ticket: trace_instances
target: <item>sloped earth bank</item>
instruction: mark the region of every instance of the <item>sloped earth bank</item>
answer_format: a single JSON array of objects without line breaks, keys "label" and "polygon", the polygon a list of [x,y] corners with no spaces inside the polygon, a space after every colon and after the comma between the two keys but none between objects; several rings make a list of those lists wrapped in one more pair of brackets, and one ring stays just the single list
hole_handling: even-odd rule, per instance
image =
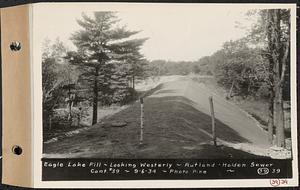
[{"label": "sloped earth bank", "polygon": [[[180,78],[176,81],[168,82],[159,85],[155,88],[148,92],[144,100],[144,114],[145,118],[144,133],[144,141],[142,145],[139,145],[140,131],[140,104],[137,102],[131,106],[105,119],[88,130],[70,137],[67,137],[56,142],[44,144],[44,157],[83,157],[106,158],[213,158],[261,158],[256,155],[264,155],[269,145],[266,132],[257,126],[256,121],[249,117],[236,106],[209,91],[203,84],[194,82],[187,78]],[[216,128],[218,140],[218,146],[214,147],[211,142],[211,122],[208,97],[213,95],[214,105],[216,120]],[[124,127],[112,127],[112,123],[120,123],[128,124]]]}]

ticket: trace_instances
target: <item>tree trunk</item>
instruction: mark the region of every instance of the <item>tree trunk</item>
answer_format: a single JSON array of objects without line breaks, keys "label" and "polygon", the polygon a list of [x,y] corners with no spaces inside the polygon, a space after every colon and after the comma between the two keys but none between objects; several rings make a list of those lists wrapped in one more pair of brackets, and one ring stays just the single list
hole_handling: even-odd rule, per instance
[{"label": "tree trunk", "polygon": [[276,145],[279,147],[285,147],[285,142],[284,125],[284,115],[283,108],[282,91],[282,85],[279,85],[278,88],[275,93],[275,102],[274,107],[275,115],[276,133],[277,138],[276,141]]},{"label": "tree trunk", "polygon": [[94,82],[93,93],[93,110],[92,125],[96,124],[97,122],[97,116],[98,100],[98,77],[99,73],[98,68],[95,68]]},{"label": "tree trunk", "polygon": [[272,92],[270,94],[269,106],[268,123],[268,138],[270,143],[273,144],[273,140],[274,128],[274,94],[272,89]]},{"label": "tree trunk", "polygon": [[270,57],[269,60],[269,95],[269,101],[268,112],[269,110],[268,119],[268,138],[270,143],[273,144],[274,126],[274,100],[275,96],[274,85],[274,73],[273,69],[274,67],[274,63],[272,59]]},{"label": "tree trunk", "polygon": [[281,15],[280,10],[276,9],[275,10],[271,10],[273,18],[272,42],[273,48],[272,46],[271,53],[273,60],[274,65],[273,69],[274,77],[274,91],[275,95],[274,100],[274,123],[276,127],[276,145],[280,147],[285,147],[284,124],[283,101],[282,96],[283,89],[282,87],[283,82],[282,78],[284,78],[285,62],[286,60],[282,59],[283,55],[282,49],[281,34],[281,25],[280,27]]},{"label": "tree trunk", "polygon": [[227,95],[226,99],[230,99],[232,97],[232,93],[235,81],[233,81],[229,92]]},{"label": "tree trunk", "polygon": [[135,76],[133,74],[132,79],[132,87],[135,91]]},{"label": "tree trunk", "polygon": [[71,99],[71,91],[70,82],[69,80],[68,92],[68,96],[69,100],[68,105],[69,111],[68,120],[71,121],[72,119],[72,115],[71,102],[72,102]]},{"label": "tree trunk", "polygon": [[49,116],[49,131],[51,131],[52,127],[52,118],[50,114]]},{"label": "tree trunk", "polygon": [[274,99],[275,95],[274,88],[274,61],[272,55],[272,54],[274,50],[272,35],[273,31],[272,29],[273,19],[271,12],[270,11],[272,10],[268,10],[267,33],[268,47],[269,55],[267,56],[269,64],[268,71],[268,82],[269,96],[269,100],[268,113],[269,111],[268,118],[268,139],[271,144],[273,144],[274,126]]}]

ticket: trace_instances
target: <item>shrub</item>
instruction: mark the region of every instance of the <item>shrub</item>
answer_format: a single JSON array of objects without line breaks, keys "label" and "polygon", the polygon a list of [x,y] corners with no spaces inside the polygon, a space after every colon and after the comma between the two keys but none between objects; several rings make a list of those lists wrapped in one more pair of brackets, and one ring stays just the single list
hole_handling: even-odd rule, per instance
[{"label": "shrub", "polygon": [[261,98],[268,99],[270,94],[269,93],[269,88],[267,84],[266,83],[262,83],[262,84],[258,89],[256,95],[257,97]]}]

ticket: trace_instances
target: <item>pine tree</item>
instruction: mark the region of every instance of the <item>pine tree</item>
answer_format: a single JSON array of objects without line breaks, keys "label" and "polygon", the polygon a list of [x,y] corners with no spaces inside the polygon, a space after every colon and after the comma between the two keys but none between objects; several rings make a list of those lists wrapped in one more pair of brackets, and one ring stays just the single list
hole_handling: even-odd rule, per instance
[{"label": "pine tree", "polygon": [[[123,43],[113,47],[118,50],[119,55],[120,54],[124,54],[124,56],[123,56],[118,59],[123,65],[123,72],[125,72],[128,80],[129,82],[130,80],[131,86],[134,90],[135,88],[135,80],[136,76],[142,76],[146,66],[146,61],[143,56],[140,52],[140,48],[143,43],[148,39],[144,38],[144,39],[133,40],[128,42]],[[120,48],[120,45],[124,47]]]},{"label": "pine tree", "polygon": [[138,31],[130,31],[123,27],[117,27],[116,24],[119,21],[114,12],[94,12],[94,18],[90,17],[85,14],[82,14],[82,20],[76,21],[83,28],[72,35],[71,39],[77,48],[77,52],[69,52],[67,57],[71,63],[79,66],[82,72],[79,80],[86,86],[88,90],[92,91],[93,113],[92,124],[97,123],[97,113],[98,103],[101,99],[101,103],[111,103],[118,83],[122,83],[119,87],[124,85],[120,79],[126,77],[123,74],[118,76],[116,72],[118,69],[118,65],[126,59],[131,53],[130,48],[135,46],[137,43],[140,47],[143,44],[144,40],[128,39],[133,35],[138,33]]}]

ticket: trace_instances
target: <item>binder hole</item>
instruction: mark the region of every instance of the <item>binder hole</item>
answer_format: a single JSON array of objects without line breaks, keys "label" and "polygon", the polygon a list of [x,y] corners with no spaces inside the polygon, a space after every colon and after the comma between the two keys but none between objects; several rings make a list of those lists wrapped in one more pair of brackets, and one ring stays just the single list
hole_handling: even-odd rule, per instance
[{"label": "binder hole", "polygon": [[21,43],[16,41],[12,42],[10,45],[10,49],[13,51],[19,51],[21,48]]},{"label": "binder hole", "polygon": [[12,152],[17,155],[21,155],[22,153],[22,148],[19,146],[15,145],[14,147],[13,145]]}]

